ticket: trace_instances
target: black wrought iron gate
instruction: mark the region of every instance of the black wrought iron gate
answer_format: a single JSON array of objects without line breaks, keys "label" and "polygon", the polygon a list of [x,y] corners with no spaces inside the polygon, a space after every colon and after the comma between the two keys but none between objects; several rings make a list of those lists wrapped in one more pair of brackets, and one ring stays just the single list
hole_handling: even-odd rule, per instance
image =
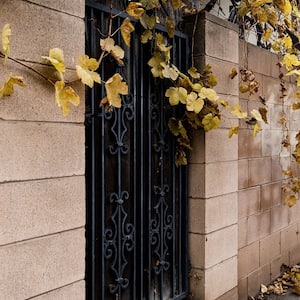
[{"label": "black wrought iron gate", "polygon": [[[171,112],[164,97],[165,89],[160,82],[153,80],[146,63],[150,54],[150,47],[144,47],[137,41],[137,37],[133,36],[130,53],[125,54],[126,67],[117,66],[113,61],[108,61],[101,70],[101,77],[105,80],[117,71],[126,79],[129,87],[129,95],[123,98],[123,108],[106,112],[98,105],[104,94],[103,88],[99,85],[88,93],[86,106],[87,201],[87,299],[120,299],[124,300],[157,299],[184,299],[187,295],[188,285],[187,276],[188,272],[187,249],[187,183],[186,168],[176,168],[174,161],[175,145],[166,124],[167,115]],[[99,56],[99,41],[101,34],[107,27],[109,8],[88,0],[86,9],[87,31],[87,53],[94,57]],[[173,58],[180,67],[185,68],[188,47],[187,37],[183,34],[177,33],[173,47]],[[118,27],[124,16],[121,14],[114,21]]]}]

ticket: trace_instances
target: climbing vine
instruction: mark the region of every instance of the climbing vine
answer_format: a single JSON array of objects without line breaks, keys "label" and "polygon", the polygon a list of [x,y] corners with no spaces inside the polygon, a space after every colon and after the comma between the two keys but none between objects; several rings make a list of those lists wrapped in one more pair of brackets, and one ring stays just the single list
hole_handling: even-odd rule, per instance
[{"label": "climbing vine", "polygon": [[[227,101],[220,99],[214,88],[217,84],[217,80],[209,65],[199,72],[193,65],[193,58],[191,58],[192,66],[187,72],[179,69],[174,63],[171,58],[172,45],[171,41],[174,36],[176,25],[176,20],[174,16],[180,12],[196,13],[197,11],[191,10],[180,0],[141,0],[130,2],[124,11],[127,15],[120,27],[113,31],[114,18],[112,1],[110,1],[110,14],[107,32],[102,32],[99,47],[101,49],[99,57],[91,58],[84,54],[78,57],[75,68],[78,79],[85,85],[91,88],[96,84],[104,84],[106,95],[98,104],[107,110],[116,109],[122,107],[122,96],[129,93],[127,83],[119,73],[115,73],[105,81],[100,76],[100,70],[105,59],[110,56],[120,65],[125,65],[124,58],[125,50],[130,51],[131,37],[137,26],[141,26],[143,30],[140,39],[141,44],[150,44],[151,56],[148,62],[149,70],[155,78],[169,81],[168,87],[165,92],[166,101],[171,106],[179,106],[183,108],[181,115],[173,116],[167,121],[170,130],[176,139],[177,143],[176,162],[177,166],[187,164],[187,151],[191,150],[191,132],[196,129],[202,129],[208,131],[219,127],[224,110],[228,110],[236,118],[245,120],[248,125],[252,127],[254,137],[261,129],[261,123],[267,123],[267,109],[264,98],[261,106],[251,111],[249,115],[243,111],[239,104],[230,105]],[[278,54],[279,61],[280,73],[282,98],[284,99],[286,90],[284,78],[291,76],[296,77],[296,85],[300,87],[300,45],[298,32],[300,24],[300,14],[297,1],[293,0],[243,0],[238,8],[238,16],[241,23],[241,31],[244,36],[255,27],[260,45]],[[53,86],[55,103],[61,110],[64,116],[68,116],[71,111],[71,105],[79,105],[80,97],[65,79],[66,69],[63,50],[58,48],[50,49],[48,56],[41,56],[44,60],[52,65],[58,73],[55,81],[25,63],[10,56],[10,39],[12,32],[10,25],[6,23],[2,29],[2,38],[0,55],[5,65],[7,60],[11,60],[34,72]],[[246,68],[239,70],[233,68],[229,75],[232,79],[239,74],[241,79],[240,92],[245,93],[256,93],[259,88],[259,83],[256,79],[254,73]],[[283,188],[287,194],[286,203],[290,206],[295,205],[300,188],[300,179],[295,177],[292,170],[282,170],[288,179]],[[9,75],[4,83],[0,84],[0,98],[4,98],[13,94],[15,85],[24,87],[25,83],[22,77],[14,75]],[[288,118],[282,117],[280,121],[286,132],[283,143],[283,147],[291,147],[290,139],[287,128]],[[300,164],[300,131],[295,137],[297,142],[292,154],[298,164]],[[293,110],[300,110],[300,88],[294,95]],[[229,138],[238,133],[240,127],[234,126],[229,129],[228,134]],[[123,41],[122,45],[116,44],[115,36],[120,30]],[[157,23],[165,27],[164,31],[157,31]]]}]

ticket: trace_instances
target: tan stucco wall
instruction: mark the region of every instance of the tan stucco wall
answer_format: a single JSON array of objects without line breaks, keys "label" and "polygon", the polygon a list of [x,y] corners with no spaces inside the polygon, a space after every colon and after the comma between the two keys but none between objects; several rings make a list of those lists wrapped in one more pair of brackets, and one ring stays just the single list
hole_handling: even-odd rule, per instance
[{"label": "tan stucco wall", "polygon": [[[23,77],[26,84],[24,88],[16,87],[13,95],[0,101],[0,184],[0,299],[85,299],[84,275],[85,271],[85,173],[84,100],[84,88],[78,83],[72,84],[82,98],[80,106],[72,110],[71,115],[66,118],[62,116],[59,108],[54,105],[54,87],[26,69],[8,61],[5,67],[1,65],[0,79],[1,85],[9,73]],[[84,1],[34,0],[30,1],[12,0],[3,0],[0,7],[0,27],[7,23],[11,25],[13,35],[10,40],[11,44],[11,56],[19,59],[42,72],[51,74],[52,70],[40,56],[47,55],[50,48],[58,47],[64,50],[66,63],[68,68],[66,79],[71,79],[74,74],[73,69],[78,55],[84,53]]]}]

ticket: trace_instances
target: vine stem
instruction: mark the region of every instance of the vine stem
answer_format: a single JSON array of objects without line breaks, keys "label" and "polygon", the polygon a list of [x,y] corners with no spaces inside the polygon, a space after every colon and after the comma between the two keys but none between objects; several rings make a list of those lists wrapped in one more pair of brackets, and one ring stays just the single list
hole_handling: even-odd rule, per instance
[{"label": "vine stem", "polygon": [[[50,79],[40,72],[24,63],[16,59],[9,56],[7,58],[12,61],[20,65],[21,65],[26,68],[35,73],[41,77],[45,80],[49,82],[51,85],[55,86],[55,82]],[[3,53],[1,51],[0,54],[1,57],[5,57]]]}]

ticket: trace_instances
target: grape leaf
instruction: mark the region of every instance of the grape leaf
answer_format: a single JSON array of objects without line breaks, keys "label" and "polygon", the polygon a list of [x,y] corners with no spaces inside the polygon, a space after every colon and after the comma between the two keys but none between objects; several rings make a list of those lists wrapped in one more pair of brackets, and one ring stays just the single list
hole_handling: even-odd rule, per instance
[{"label": "grape leaf", "polygon": [[258,123],[256,123],[253,128],[253,137],[256,137],[257,133],[262,130],[261,129],[261,128]]},{"label": "grape leaf", "polygon": [[208,99],[209,100],[214,101],[218,100],[219,96],[218,98],[216,91],[210,88],[208,88],[202,87],[200,91],[199,96],[200,97],[204,99]]},{"label": "grape leaf", "polygon": [[297,202],[297,199],[295,195],[287,195],[285,198],[285,204],[286,204],[290,207],[294,206]]},{"label": "grape leaf", "polygon": [[141,39],[141,43],[143,43],[144,44],[153,39],[153,34],[151,30],[148,29],[144,31],[140,38]]},{"label": "grape leaf", "polygon": [[202,121],[202,123],[203,127],[206,132],[210,130],[218,128],[220,124],[220,120],[217,116],[213,116],[212,113],[208,113],[210,114],[205,115]]},{"label": "grape leaf", "polygon": [[153,54],[153,55],[149,61],[148,60],[148,64],[151,68],[151,71],[153,76],[156,77],[164,78],[162,73],[163,69],[163,68],[161,65],[162,62],[164,62],[163,58],[162,58],[160,53],[159,51],[155,51]]},{"label": "grape leaf", "polygon": [[165,96],[169,98],[169,101],[170,105],[174,106],[179,104],[179,102],[186,105],[187,91],[185,88],[181,87],[171,87],[166,90]]},{"label": "grape leaf", "polygon": [[128,47],[130,46],[131,36],[131,32],[135,31],[134,30],[134,27],[132,23],[131,23],[129,18],[126,18],[122,23],[120,28],[122,37],[125,43]]},{"label": "grape leaf", "polygon": [[10,96],[14,91],[14,85],[16,84],[24,88],[25,84],[22,77],[18,76],[9,76],[7,80],[5,82],[0,88],[0,98],[2,98],[4,96]]},{"label": "grape leaf", "polygon": [[79,78],[81,79],[82,83],[87,85],[92,88],[94,84],[94,82],[101,83],[101,80],[100,75],[94,70],[98,70],[99,64],[97,60],[93,58],[89,58],[87,55],[83,55],[78,57],[78,63],[76,66],[76,71]]},{"label": "grape leaf", "polygon": [[140,7],[143,5],[141,3],[137,2],[129,2],[129,3],[126,9],[127,14],[136,19],[139,19],[144,12],[144,8]]},{"label": "grape leaf", "polygon": [[200,76],[200,74],[195,67],[191,67],[188,71],[188,73],[192,78],[196,79],[200,79],[201,74]]},{"label": "grape leaf", "polygon": [[119,108],[121,107],[121,99],[120,94],[125,95],[129,94],[128,93],[128,87],[126,83],[127,82],[121,81],[123,80],[122,76],[118,73],[116,73],[106,81],[105,86],[106,91],[107,95],[107,100],[110,106],[116,107]]},{"label": "grape leaf", "polygon": [[175,8],[175,10],[181,7],[182,5],[182,0],[171,0],[171,4],[174,10]]},{"label": "grape leaf", "polygon": [[124,63],[122,60],[124,57],[124,51],[120,46],[116,45],[114,39],[110,37],[108,37],[104,39],[100,39],[100,43],[101,49],[111,54],[116,61],[121,65],[124,65]]},{"label": "grape leaf", "polygon": [[64,61],[64,54],[62,49],[58,48],[53,48],[49,50],[49,56],[42,56],[42,58],[47,59],[55,68],[59,73],[60,77],[60,79],[63,79],[63,73],[64,73],[66,69]]},{"label": "grape leaf", "polygon": [[186,98],[186,107],[187,111],[194,111],[195,113],[199,113],[202,109],[204,105],[204,102],[202,98],[198,97],[198,95],[194,92],[192,92],[188,94]]},{"label": "grape leaf", "polygon": [[240,104],[235,104],[232,109],[231,112],[231,113],[239,118],[245,118],[247,117],[247,113],[246,112],[242,112]]},{"label": "grape leaf", "polygon": [[171,39],[172,38],[174,37],[175,29],[175,23],[173,18],[169,17],[167,17],[165,22],[165,26],[167,30],[168,35]]},{"label": "grape leaf", "polygon": [[9,38],[10,38],[12,34],[10,25],[9,24],[5,24],[2,30],[2,49],[5,56],[4,63],[8,57],[10,50],[10,45]]},{"label": "grape leaf", "polygon": [[157,19],[156,21],[156,16],[154,15],[150,15],[150,16],[145,13],[140,17],[140,22],[145,29],[153,29],[155,27],[156,23]]},{"label": "grape leaf", "polygon": [[230,139],[233,135],[234,134],[238,134],[239,130],[239,126],[234,126],[230,128],[228,136]]},{"label": "grape leaf", "polygon": [[55,84],[55,101],[58,107],[60,107],[62,111],[63,116],[68,116],[70,112],[70,103],[71,103],[76,106],[78,106],[80,102],[80,98],[74,90],[69,86],[65,87],[65,85],[64,81],[57,81]]},{"label": "grape leaf", "polygon": [[297,56],[293,54],[287,53],[286,55],[285,53],[283,60],[282,59],[282,64],[285,65],[286,69],[289,71],[291,71],[293,68],[293,66],[300,66],[300,62],[297,57]]}]

